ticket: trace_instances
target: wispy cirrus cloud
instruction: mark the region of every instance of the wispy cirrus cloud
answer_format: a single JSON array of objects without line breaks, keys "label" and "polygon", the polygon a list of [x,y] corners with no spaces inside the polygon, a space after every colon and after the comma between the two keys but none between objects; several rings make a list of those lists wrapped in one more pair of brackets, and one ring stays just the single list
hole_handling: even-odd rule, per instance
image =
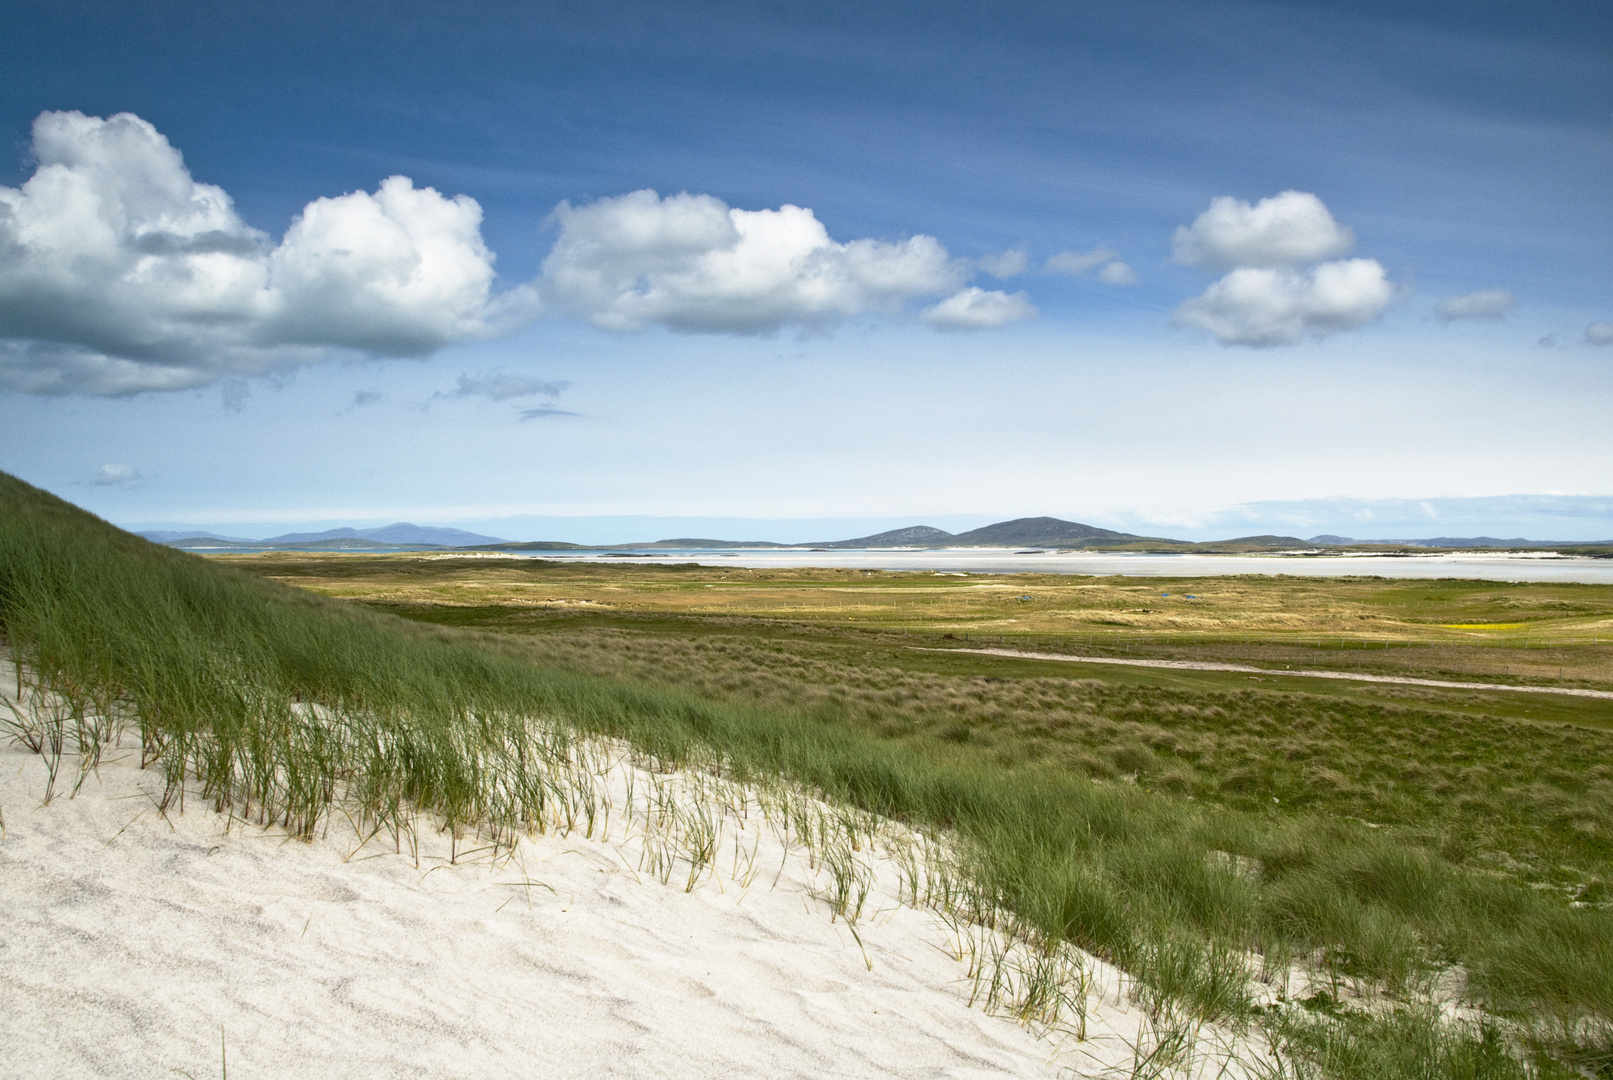
[{"label": "wispy cirrus cloud", "polygon": [[1011,249],[1000,253],[976,258],[975,263],[985,272],[1000,279],[1008,279],[1024,273],[1029,266],[1029,253],[1023,249]]},{"label": "wispy cirrus cloud", "polygon": [[[566,380],[547,380],[523,375],[493,371],[474,375],[462,374],[457,377],[455,389],[434,393],[428,401],[444,401],[480,399],[496,403],[518,403],[523,399],[538,397],[557,399],[571,386]],[[517,421],[522,422],[549,417],[581,415],[552,403],[517,409]]]},{"label": "wispy cirrus cloud", "polygon": [[433,394],[433,400],[479,397],[498,402],[508,401],[523,397],[536,396],[559,397],[571,384],[566,380],[545,380],[524,376],[498,372],[475,375],[462,374],[457,377],[455,390]]},{"label": "wispy cirrus cloud", "polygon": [[1434,306],[1435,317],[1443,323],[1465,320],[1472,321],[1498,321],[1517,306],[1516,296],[1508,290],[1497,288],[1442,298]]},{"label": "wispy cirrus cloud", "polygon": [[1050,256],[1043,265],[1044,272],[1055,273],[1094,278],[1106,284],[1125,286],[1137,284],[1140,279],[1134,270],[1120,259],[1118,251],[1105,247],[1098,247],[1088,252],[1064,251]]},{"label": "wispy cirrus cloud", "polygon": [[518,416],[518,422],[523,422],[554,417],[571,417],[583,415],[574,411],[562,409],[554,406],[539,406],[532,408],[521,410]]},{"label": "wispy cirrus cloud", "polygon": [[136,468],[126,464],[110,464],[103,464],[88,482],[93,486],[108,487],[118,487],[128,489],[143,486],[146,480]]}]

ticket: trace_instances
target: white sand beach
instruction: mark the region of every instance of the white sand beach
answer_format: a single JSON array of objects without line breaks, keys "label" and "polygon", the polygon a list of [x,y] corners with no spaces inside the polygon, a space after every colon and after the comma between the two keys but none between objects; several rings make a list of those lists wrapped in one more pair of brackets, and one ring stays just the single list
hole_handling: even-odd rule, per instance
[{"label": "white sand beach", "polygon": [[[1023,1077],[1127,1074],[1148,1031],[1118,972],[1090,958],[1084,1031],[1068,1011],[1055,1032],[968,1005],[974,987],[963,937],[941,915],[897,901],[898,875],[873,843],[858,855],[869,890],[854,928],[834,913],[825,863],[753,810],[723,812],[714,861],[689,885],[691,864],[656,846],[655,830],[617,816],[594,832],[531,836],[496,857],[462,837],[452,864],[449,838],[422,823],[416,851],[384,832],[364,844],[340,813],[312,844],[217,812],[193,790],[182,813],[157,808],[164,784],[126,738],[72,794],[77,773],[69,753],[48,806],[44,759],[16,743],[0,748],[0,912],[0,1072],[11,1078],[229,1076],[412,1077]],[[649,772],[618,760],[614,778],[677,792],[686,800],[716,780]],[[991,933],[975,928],[977,951]]]}]

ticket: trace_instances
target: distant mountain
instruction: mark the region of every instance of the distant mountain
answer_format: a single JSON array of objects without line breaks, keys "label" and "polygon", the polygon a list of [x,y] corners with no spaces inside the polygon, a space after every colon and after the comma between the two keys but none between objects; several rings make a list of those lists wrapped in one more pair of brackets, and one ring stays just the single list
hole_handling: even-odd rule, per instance
[{"label": "distant mountain", "polygon": [[359,537],[340,537],[325,540],[300,543],[268,540],[257,542],[243,547],[249,550],[261,550],[267,547],[282,547],[289,550],[318,551],[344,551],[361,552],[443,550],[443,545],[420,543],[391,544]]},{"label": "distant mountain", "polygon": [[359,532],[351,528],[339,528],[316,533],[290,533],[262,539],[256,543],[315,543],[324,541],[340,539],[359,538]]},{"label": "distant mountain", "polygon": [[1031,517],[1001,522],[958,534],[919,524],[852,539],[789,544],[767,541],[735,541],[688,537],[612,545],[580,544],[556,541],[512,542],[455,528],[424,526],[403,522],[371,529],[338,528],[319,532],[284,534],[259,541],[200,531],[150,530],[137,534],[158,543],[200,550],[255,548],[274,545],[328,551],[421,547],[517,551],[598,551],[790,549],[849,549],[979,547],[1198,552],[1251,552],[1324,546],[1385,546],[1442,549],[1507,549],[1568,550],[1613,547],[1613,541],[1554,542],[1486,537],[1439,537],[1416,540],[1360,540],[1328,533],[1306,539],[1268,534],[1200,543],[1137,535],[1049,517]]},{"label": "distant mountain", "polygon": [[396,523],[382,528],[362,530],[358,534],[365,539],[395,544],[427,543],[448,546],[463,546],[503,542],[501,538],[448,527],[420,526],[408,523]]},{"label": "distant mountain", "polygon": [[199,539],[217,540],[233,543],[253,543],[254,541],[242,538],[223,536],[215,533],[200,531],[147,530],[134,533],[157,544],[171,544],[177,541]]},{"label": "distant mountain", "polygon": [[[624,551],[698,549],[718,550],[827,548],[832,549],[897,548],[908,547],[935,548],[955,546],[1011,547],[1112,548],[1135,544],[1170,545],[1183,550],[1193,546],[1180,541],[1134,535],[1048,517],[1038,517],[1002,522],[957,535],[929,526],[910,526],[857,538],[789,544],[767,541],[733,541],[704,538],[679,538],[611,545],[577,545],[551,541],[487,544],[480,547],[499,550],[615,550]],[[1237,542],[1250,547],[1304,546],[1304,542],[1288,537],[1252,538]]]},{"label": "distant mountain", "polygon": [[401,522],[382,527],[360,530],[340,528],[317,533],[290,533],[265,539],[262,543],[286,543],[305,544],[336,540],[360,540],[392,545],[427,544],[442,546],[466,546],[504,543],[503,539],[453,528],[422,526]]},{"label": "distant mountain", "polygon": [[650,542],[636,542],[608,545],[589,545],[555,541],[502,542],[474,545],[479,550],[516,551],[637,551],[650,550],[788,548],[804,546],[762,541],[728,541],[705,538],[672,538]]},{"label": "distant mountain", "polygon": [[764,541],[727,541],[703,538],[673,538],[650,542],[645,542],[614,545],[616,549],[627,550],[656,549],[738,549],[761,548],[773,549],[794,547],[795,545]]},{"label": "distant mountain", "polygon": [[554,541],[508,542],[501,541],[490,544],[472,545],[470,549],[492,551],[551,551],[598,550],[588,545]]},{"label": "distant mountain", "polygon": [[821,542],[805,546],[833,548],[874,548],[944,546],[956,540],[953,534],[927,526],[911,526],[853,539],[837,541]]},{"label": "distant mountain", "polygon": [[1170,543],[1180,542],[1113,531],[1050,517],[1016,519],[987,526],[952,536],[948,542],[949,546],[1061,547],[1113,546],[1150,541]]},{"label": "distant mountain", "polygon": [[1314,545],[1310,542],[1296,537],[1266,534],[1201,543],[1197,547],[1256,549],[1269,548],[1285,549],[1306,548]]}]

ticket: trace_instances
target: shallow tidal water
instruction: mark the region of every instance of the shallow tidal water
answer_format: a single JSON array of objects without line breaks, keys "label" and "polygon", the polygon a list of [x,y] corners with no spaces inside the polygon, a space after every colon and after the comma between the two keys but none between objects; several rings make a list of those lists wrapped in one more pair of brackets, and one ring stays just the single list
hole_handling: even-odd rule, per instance
[{"label": "shallow tidal water", "polygon": [[960,548],[932,550],[687,549],[623,554],[553,552],[533,553],[533,557],[564,561],[631,563],[671,562],[770,569],[805,567],[985,574],[1020,573],[1185,577],[1255,574],[1319,577],[1366,576],[1406,579],[1460,578],[1477,580],[1613,584],[1613,559],[1537,554],[1460,553],[1401,556],[1381,555],[1318,556],[1284,555],[1126,554]]}]

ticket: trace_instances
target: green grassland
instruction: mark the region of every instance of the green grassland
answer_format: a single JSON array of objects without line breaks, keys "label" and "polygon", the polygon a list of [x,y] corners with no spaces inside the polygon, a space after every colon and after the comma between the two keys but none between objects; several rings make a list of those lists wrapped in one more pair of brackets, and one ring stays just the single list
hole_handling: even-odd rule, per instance
[{"label": "green grassland", "polygon": [[[1029,773],[1071,776],[1184,804],[1235,811],[1274,830],[1325,823],[1352,836],[1384,836],[1477,879],[1514,881],[1580,910],[1607,910],[1613,903],[1613,761],[1607,756],[1613,701],[1547,695],[1285,677],[1289,667],[1528,685],[1613,686],[1613,588],[1587,585],[1309,578],[1105,579],[812,570],[787,571],[409,558],[259,556],[230,560],[260,573],[416,620],[498,634],[546,666],[770,710],[790,709],[932,758],[961,752],[1007,777]],[[1263,675],[1081,664],[982,655],[964,650],[984,645],[1088,656],[1234,661],[1269,669]]]},{"label": "green grassland", "polygon": [[[774,572],[447,559],[268,556],[246,562],[257,571],[422,621],[488,630],[518,638],[546,665],[770,708],[792,705],[825,720],[919,749],[962,745],[1006,767],[1038,766],[1279,817],[1312,814],[1416,830],[1449,859],[1595,903],[1613,897],[1613,763],[1607,755],[1613,701],[1284,677],[1285,665],[1536,684],[1549,663],[1574,668],[1573,685],[1609,685],[1595,678],[1613,657],[1613,588],[1599,586],[1242,578],[1228,580],[975,578],[814,570]],[[978,655],[962,648],[987,643],[1090,655],[1235,660],[1272,668],[1270,675],[1092,665]],[[1127,629],[1079,627],[1070,616],[1131,616]],[[1165,594],[1194,596],[1186,613],[1164,608]],[[1165,618],[1134,610],[1141,589]]]},{"label": "green grassland", "polygon": [[[53,714],[86,770],[116,725],[133,732],[174,793],[200,781],[212,804],[310,836],[334,807],[384,828],[410,807],[435,813],[445,826],[511,843],[540,816],[566,732],[616,736],[665,761],[703,762],[742,778],[784,777],[846,803],[952,837],[978,911],[1006,910],[1041,943],[1072,942],[1118,962],[1186,1015],[1254,1029],[1283,1050],[1286,1075],[1364,1077],[1557,1075],[1563,1063],[1613,1076],[1613,910],[1610,882],[1606,701],[1506,702],[1429,688],[1062,664],[933,651],[995,640],[1057,651],[1190,656],[1221,649],[1268,667],[1385,665],[1385,670],[1518,681],[1607,686],[1609,591],[1586,587],[1230,579],[1181,582],[762,572],[658,566],[561,566],[526,560],[296,555],[202,559],[147,544],[0,473],[0,636],[23,672],[68,707]],[[1247,979],[1297,968],[1383,995],[1392,1008],[1358,1009],[1337,994],[1313,993],[1302,1010],[1257,1008]],[[1428,987],[1457,971],[1483,1022],[1445,1023],[1420,1004]],[[14,725],[13,735],[49,753],[51,732]]]},{"label": "green grassland", "polygon": [[1583,584],[1253,576],[1174,579],[1105,578],[1032,574],[963,576],[839,569],[768,571],[662,564],[561,563],[526,559],[280,554],[221,557],[256,572],[337,596],[380,602],[495,608],[508,620],[564,614],[602,616],[684,615],[718,625],[722,617],[936,635],[1093,654],[1199,658],[1276,666],[1318,666],[1415,676],[1613,688],[1613,587]]}]

